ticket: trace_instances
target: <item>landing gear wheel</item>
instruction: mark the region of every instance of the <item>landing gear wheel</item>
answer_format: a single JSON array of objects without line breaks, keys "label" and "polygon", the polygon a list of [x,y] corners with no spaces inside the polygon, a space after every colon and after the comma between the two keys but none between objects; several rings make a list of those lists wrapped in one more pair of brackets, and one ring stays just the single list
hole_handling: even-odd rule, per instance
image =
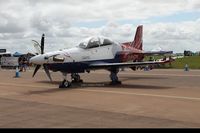
[{"label": "landing gear wheel", "polygon": [[80,75],[78,74],[72,74],[71,76],[73,80],[72,79],[72,83],[82,83],[83,81],[80,77]]},{"label": "landing gear wheel", "polygon": [[59,88],[69,88],[71,85],[72,84],[68,81],[66,80],[62,80],[64,81],[59,85]]}]

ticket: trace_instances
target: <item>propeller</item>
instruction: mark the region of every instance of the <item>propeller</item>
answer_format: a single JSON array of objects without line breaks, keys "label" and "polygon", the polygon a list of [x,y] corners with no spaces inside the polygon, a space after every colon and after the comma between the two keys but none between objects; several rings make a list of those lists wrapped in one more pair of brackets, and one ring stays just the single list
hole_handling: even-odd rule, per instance
[{"label": "propeller", "polygon": [[[33,40],[32,40],[34,43],[34,47],[38,50],[36,51],[40,52],[40,54],[44,54],[44,46],[45,34],[43,34],[41,39],[41,43],[39,44],[37,41]],[[52,83],[52,79],[48,68],[46,64],[43,64],[43,69],[44,67],[45,72]],[[37,72],[41,67],[41,65],[37,65],[32,76],[33,78]]]}]

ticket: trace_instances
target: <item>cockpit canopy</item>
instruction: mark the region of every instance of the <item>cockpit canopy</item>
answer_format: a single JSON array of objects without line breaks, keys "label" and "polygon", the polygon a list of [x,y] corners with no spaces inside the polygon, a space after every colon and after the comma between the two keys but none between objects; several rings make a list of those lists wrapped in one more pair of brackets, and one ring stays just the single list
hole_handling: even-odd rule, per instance
[{"label": "cockpit canopy", "polygon": [[99,37],[91,37],[86,39],[80,42],[82,43],[79,43],[79,47],[84,49],[88,49],[102,46],[112,45],[114,42],[110,39],[105,37],[101,37],[97,36]]}]

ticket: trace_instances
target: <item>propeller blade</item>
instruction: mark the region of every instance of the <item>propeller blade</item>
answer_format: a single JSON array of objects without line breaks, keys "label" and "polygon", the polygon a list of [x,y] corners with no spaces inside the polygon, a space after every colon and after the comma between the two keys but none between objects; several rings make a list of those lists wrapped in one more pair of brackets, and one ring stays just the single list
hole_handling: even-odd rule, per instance
[{"label": "propeller blade", "polygon": [[39,43],[37,41],[33,40],[32,39],[34,47],[37,53],[40,54],[41,54],[41,47]]},{"label": "propeller blade", "polygon": [[46,73],[51,82],[52,82],[52,80],[48,67],[44,64],[43,66]]},{"label": "propeller blade", "polygon": [[37,65],[35,69],[32,77],[34,77],[38,70],[40,69],[41,65]]},{"label": "propeller blade", "polygon": [[41,40],[41,54],[44,54],[44,44],[45,34],[43,34]]}]

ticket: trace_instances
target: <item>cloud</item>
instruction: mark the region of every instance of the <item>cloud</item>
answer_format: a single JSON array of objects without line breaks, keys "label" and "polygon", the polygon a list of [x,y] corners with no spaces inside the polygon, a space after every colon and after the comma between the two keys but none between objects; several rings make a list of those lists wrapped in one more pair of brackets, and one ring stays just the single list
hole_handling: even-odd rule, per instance
[{"label": "cloud", "polygon": [[146,28],[144,34],[144,38],[146,37],[145,41],[143,41],[147,43],[147,48],[150,49],[150,47],[154,47],[157,44],[168,49],[173,50],[176,52],[183,52],[183,50],[189,50],[198,51],[200,48],[199,44],[200,38],[200,36],[198,32],[200,29],[200,24],[198,20],[194,21],[193,21],[174,23],[164,23],[150,24],[145,26]]},{"label": "cloud", "polygon": [[[61,0],[56,1],[54,0],[18,0],[17,2],[14,0],[0,0],[0,46],[8,48],[11,52],[20,51],[26,52],[28,50],[34,50],[30,40],[36,40],[40,41],[41,36],[44,32],[46,35],[46,42],[49,46],[45,47],[47,51],[55,50],[58,48],[70,47],[76,45],[82,39],[89,36],[98,35],[102,35],[110,37],[120,42],[127,41],[131,41],[134,37],[135,30],[137,25],[130,22],[136,20],[141,24],[144,22],[150,22],[152,17],[161,16],[166,16],[184,12],[195,12],[199,13],[200,2],[197,0],[170,0],[166,1],[156,0],[105,0]],[[186,48],[194,48],[199,49],[198,44],[200,38],[198,32],[200,29],[199,20],[194,21],[167,23],[155,22],[157,23],[148,23],[144,24],[144,36],[145,48],[148,49],[158,44],[166,48],[171,48],[177,51],[181,51]],[[77,26],[76,23],[98,22],[101,21],[107,23],[97,27]],[[122,24],[117,22],[124,20],[131,20]]]},{"label": "cloud", "polygon": [[25,29],[22,25],[18,24],[17,25],[15,20],[17,19],[16,17],[9,14],[0,12],[0,17],[1,15],[0,20],[0,33],[14,33],[23,32]]},{"label": "cloud", "polygon": [[188,0],[188,7],[187,5],[188,9],[196,10],[200,10],[200,1],[198,0]]}]

